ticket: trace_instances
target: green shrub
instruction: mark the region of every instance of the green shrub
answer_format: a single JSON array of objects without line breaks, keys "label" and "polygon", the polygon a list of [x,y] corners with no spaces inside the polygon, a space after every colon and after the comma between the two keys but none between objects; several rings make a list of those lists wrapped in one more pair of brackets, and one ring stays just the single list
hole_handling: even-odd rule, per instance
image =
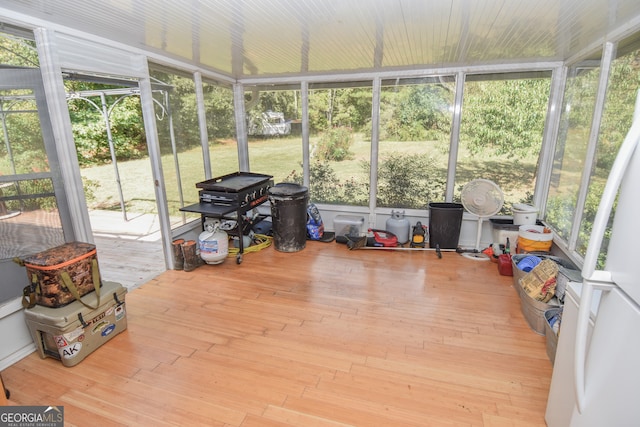
[{"label": "green shrub", "polygon": [[[342,204],[365,206],[368,204],[369,188],[369,183],[360,182],[356,179],[352,177],[343,181],[340,180],[333,169],[330,164],[319,161],[315,161],[310,166],[310,177],[311,185],[309,189],[310,196],[310,200],[315,203]],[[294,182],[303,185],[303,177],[299,172],[293,171],[285,180],[289,182]]]},{"label": "green shrub", "polygon": [[[445,181],[437,176],[438,170],[435,166],[433,159],[427,156],[392,154],[381,161],[379,168],[378,183],[377,205],[384,207],[425,209],[430,201],[444,200]],[[315,160],[310,166],[310,200],[316,203],[343,204],[362,206],[367,206],[369,202],[369,182],[361,182],[355,176],[341,181],[329,163]],[[290,182],[303,183],[303,178],[300,172],[293,172],[285,179]],[[369,177],[370,163],[362,161],[361,166],[365,172],[365,176]]]},{"label": "green shrub", "polygon": [[403,155],[395,153],[380,161],[378,175],[378,182],[377,205],[387,207],[425,209],[429,201],[442,200],[444,196],[445,182],[437,177],[434,172],[438,170],[432,158],[427,155]]},{"label": "green shrub", "polygon": [[354,140],[352,130],[346,127],[333,127],[322,134],[319,140],[316,152],[316,155],[319,160],[332,161],[341,161],[353,158],[353,154],[350,150]]},{"label": "green shrub", "polygon": [[[81,167],[110,163],[112,158],[104,119],[100,113],[89,108],[90,103],[74,100],[69,103],[69,110],[77,153],[78,161]],[[112,139],[117,160],[139,159],[147,155],[146,138],[139,100],[136,96],[123,99],[110,113],[110,122]]]}]

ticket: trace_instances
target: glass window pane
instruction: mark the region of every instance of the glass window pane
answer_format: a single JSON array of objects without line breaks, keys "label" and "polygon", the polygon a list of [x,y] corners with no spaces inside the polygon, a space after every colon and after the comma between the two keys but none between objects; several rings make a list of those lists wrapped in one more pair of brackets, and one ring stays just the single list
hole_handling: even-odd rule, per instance
[{"label": "glass window pane", "polygon": [[310,85],[309,98],[310,145],[310,198],[313,202],[344,205],[369,206],[369,188],[371,140],[372,82],[353,82],[328,86]]},{"label": "glass window pane", "polygon": [[426,209],[430,201],[445,201],[445,191],[455,90],[455,78],[451,76],[430,77],[432,78],[386,80],[381,83],[378,176],[377,206],[405,208]]},{"label": "glass window pane", "polygon": [[302,159],[303,151],[301,129],[296,123],[300,123],[301,111],[299,86],[278,88],[266,87],[247,87],[245,92],[247,129],[249,150],[250,166],[252,172],[273,175],[274,183],[301,181],[302,173]]},{"label": "glass window pane", "polygon": [[479,75],[467,76],[462,111],[460,139],[456,171],[456,182],[454,199],[459,200],[460,191],[465,184],[474,179],[481,178],[488,179],[496,183],[503,190],[505,202],[501,214],[510,214],[513,203],[532,203],[537,171],[537,164],[541,148],[550,90],[550,71],[542,73]]},{"label": "glass window pane", "polygon": [[153,85],[156,114],[156,121],[159,139],[169,212],[172,217],[184,216],[184,222],[200,218],[200,214],[180,212],[180,207],[199,202],[198,190],[195,185],[205,179],[203,153],[200,138],[195,90],[195,84],[192,78],[185,77],[169,72],[152,69],[151,76],[159,82]]},{"label": "glass window pane", "polygon": [[590,132],[600,71],[599,60],[591,66],[574,66],[570,71],[565,92],[560,128],[555,152],[545,218],[547,223],[553,227],[557,234],[565,240],[569,239],[575,212],[582,173],[585,166],[586,153]]},{"label": "glass window pane", "polygon": [[[595,162],[592,168],[585,207],[581,223],[581,227],[576,249],[579,254],[585,255],[596,213],[609,172],[624,138],[631,126],[636,97],[640,86],[640,43],[636,42],[631,46],[626,45],[624,49],[618,48],[619,56],[613,62],[607,88],[607,94],[598,139]],[[599,267],[603,267],[606,260],[606,251],[610,227],[605,234],[602,246],[603,246],[599,261]],[[611,217],[611,220],[615,212],[615,205]]]},{"label": "glass window pane", "polygon": [[215,177],[237,172],[239,168],[233,96],[232,89],[215,84],[204,82],[203,87],[206,116],[207,130],[209,142],[209,151],[212,174]]}]

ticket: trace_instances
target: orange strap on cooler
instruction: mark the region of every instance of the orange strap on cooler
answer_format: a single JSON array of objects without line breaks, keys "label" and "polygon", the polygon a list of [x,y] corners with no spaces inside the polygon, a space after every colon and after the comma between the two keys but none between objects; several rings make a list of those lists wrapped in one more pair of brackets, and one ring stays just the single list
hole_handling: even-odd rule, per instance
[{"label": "orange strap on cooler", "polygon": [[59,269],[73,264],[83,259],[97,254],[97,249],[94,249],[86,253],[73,259],[67,260],[59,264],[47,266],[42,266],[24,262],[24,265],[33,269],[41,270],[45,271]]}]

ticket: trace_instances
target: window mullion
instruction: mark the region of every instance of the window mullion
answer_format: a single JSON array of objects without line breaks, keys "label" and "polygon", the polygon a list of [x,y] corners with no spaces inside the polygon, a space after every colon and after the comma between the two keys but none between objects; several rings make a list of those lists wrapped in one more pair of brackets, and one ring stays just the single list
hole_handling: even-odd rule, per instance
[{"label": "window mullion", "polygon": [[571,230],[568,241],[568,247],[571,252],[575,252],[578,240],[588,192],[588,188],[594,163],[599,133],[600,125],[603,113],[606,96],[607,84],[611,68],[612,62],[615,58],[615,44],[610,42],[605,44],[601,64],[598,86],[596,97],[595,104],[586,155],[581,177],[581,182],[578,193]]},{"label": "window mullion", "polygon": [[369,220],[371,228],[375,226],[375,211],[377,204],[378,171],[379,141],[380,111],[381,79],[379,78],[374,78],[372,92],[372,115],[370,159],[370,175],[369,180],[370,184],[369,205],[370,218]]},{"label": "window mullion", "polygon": [[464,72],[458,72],[456,76],[455,103],[452,121],[448,167],[447,180],[445,194],[445,202],[452,202],[454,193],[455,183],[455,178],[460,137],[462,110],[464,90],[465,75]]}]

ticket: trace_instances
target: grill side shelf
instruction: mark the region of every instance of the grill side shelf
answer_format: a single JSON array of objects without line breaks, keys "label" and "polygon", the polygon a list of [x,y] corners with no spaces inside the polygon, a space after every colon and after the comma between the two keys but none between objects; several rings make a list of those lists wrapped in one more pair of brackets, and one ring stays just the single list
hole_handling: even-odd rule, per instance
[{"label": "grill side shelf", "polygon": [[218,205],[210,203],[196,203],[191,205],[180,208],[180,211],[192,212],[197,213],[203,215],[210,215],[216,217],[221,217],[229,214],[237,210],[238,206]]}]

